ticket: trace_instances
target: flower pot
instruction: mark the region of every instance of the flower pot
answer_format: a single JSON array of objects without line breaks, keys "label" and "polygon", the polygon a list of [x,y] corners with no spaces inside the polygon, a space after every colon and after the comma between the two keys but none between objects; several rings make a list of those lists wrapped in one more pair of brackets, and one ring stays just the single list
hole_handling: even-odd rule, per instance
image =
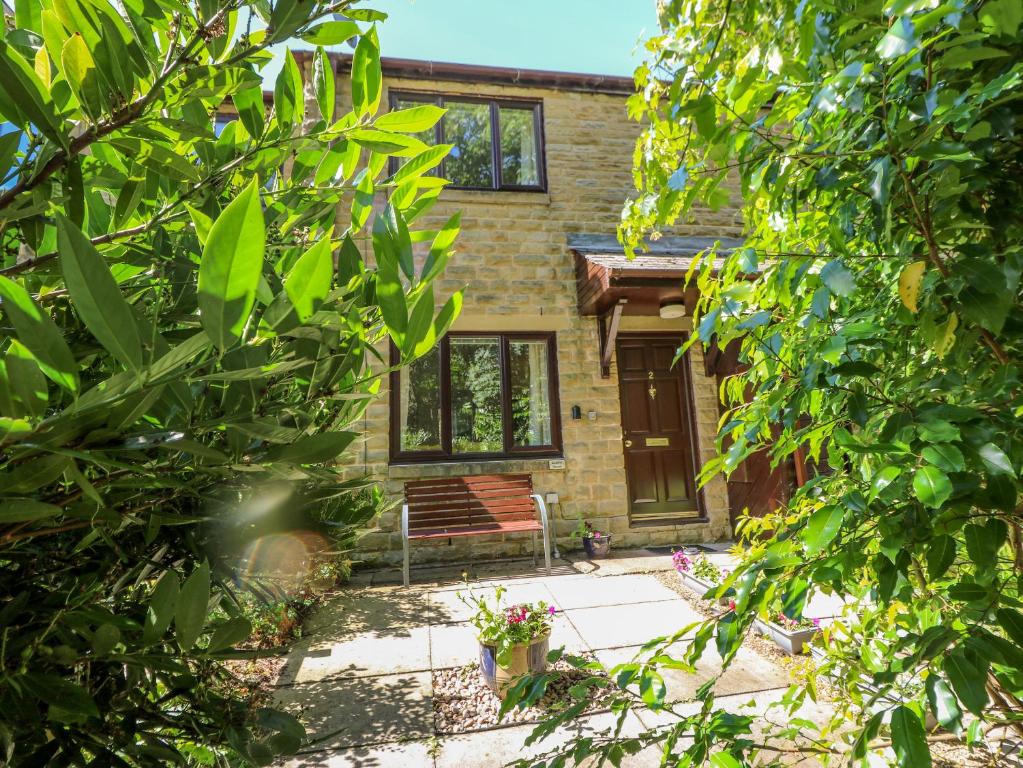
[{"label": "flower pot", "polygon": [[[686,571],[678,571],[680,577],[684,585],[699,596],[702,599],[707,592],[717,586],[717,585],[698,577]],[[717,604],[723,605],[727,605],[729,599],[721,597],[714,600]]]},{"label": "flower pot", "polygon": [[606,534],[599,539],[587,536],[584,536],[582,540],[585,551],[589,559],[598,559],[608,557],[611,545],[611,534]]},{"label": "flower pot", "polygon": [[505,690],[519,677],[530,672],[541,672],[546,671],[550,634],[548,633],[529,642],[515,645],[511,650],[511,659],[507,667],[497,663],[497,647],[480,642],[480,671],[489,687],[503,699]]},{"label": "flower pot", "polygon": [[820,629],[816,627],[804,629],[788,630],[775,623],[762,620],[758,618],[754,621],[754,626],[761,635],[771,638],[781,649],[790,655],[798,655],[802,653],[806,645]]}]

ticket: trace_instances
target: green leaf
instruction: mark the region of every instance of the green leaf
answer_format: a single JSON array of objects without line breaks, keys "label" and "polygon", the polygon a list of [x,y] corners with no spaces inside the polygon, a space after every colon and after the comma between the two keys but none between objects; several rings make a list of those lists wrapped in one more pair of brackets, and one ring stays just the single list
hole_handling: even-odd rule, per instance
[{"label": "green leaf", "polygon": [[374,127],[383,131],[391,131],[405,133],[420,133],[432,129],[444,114],[446,110],[435,105],[425,104],[418,106],[389,112],[377,118],[374,122]]},{"label": "green leaf", "polygon": [[743,764],[731,754],[724,752],[719,752],[710,756],[710,765],[714,768],[743,768]]},{"label": "green leaf", "polygon": [[265,250],[265,228],[257,184],[255,179],[228,205],[213,224],[201,257],[198,280],[200,319],[204,329],[215,345],[223,351],[238,340],[247,321],[254,303],[256,290],[262,270]]},{"label": "green leaf", "polygon": [[333,119],[337,94],[335,84],[334,70],[331,60],[322,48],[318,48],[314,55],[313,64],[313,88],[317,105],[321,116],[329,124]]},{"label": "green leaf", "polygon": [[994,444],[989,442],[979,449],[979,454],[981,459],[988,470],[993,475],[1003,474],[1015,476],[1015,471],[1008,457],[999,447]]},{"label": "green leaf", "polygon": [[72,34],[64,44],[61,56],[61,69],[84,112],[95,120],[101,116],[109,106],[96,64],[88,45],[81,34]]},{"label": "green leaf", "polygon": [[918,46],[919,42],[916,37],[912,21],[907,15],[895,19],[888,31],[876,47],[876,51],[882,59],[893,59],[905,55]]},{"label": "green leaf", "polygon": [[0,275],[0,307],[15,330],[20,341],[33,355],[48,378],[60,386],[76,393],[79,386],[76,363],[58,328],[48,314],[43,312],[22,286]]},{"label": "green leaf", "polygon": [[311,317],[330,292],[334,269],[330,236],[324,236],[301,255],[289,271],[284,283],[285,291],[293,306],[300,321],[304,322]]},{"label": "green leaf", "polygon": [[290,134],[292,127],[301,122],[304,108],[301,73],[290,50],[285,50],[283,65],[275,82],[274,91],[274,109],[277,120],[281,127],[284,134]]},{"label": "green leaf", "polygon": [[871,482],[871,499],[878,498],[902,473],[902,468],[896,465],[887,465],[879,470],[874,476]]},{"label": "green leaf", "polygon": [[194,646],[204,627],[210,598],[211,580],[209,564],[204,562],[192,572],[183,584],[177,599],[174,614],[175,635],[180,648],[186,652]]},{"label": "green leaf", "polygon": [[274,450],[270,454],[271,460],[296,464],[315,464],[331,461],[344,451],[360,434],[356,432],[322,432],[317,434],[300,437],[290,444]]},{"label": "green leaf", "polygon": [[367,114],[375,114],[379,106],[382,89],[382,73],[380,63],[380,52],[375,25],[360,37],[353,56],[351,74],[352,104],[357,115],[361,117]]},{"label": "green leaf", "polygon": [[1023,4],[1018,0],[989,0],[981,6],[977,16],[986,32],[996,35],[1014,36],[1023,20]]},{"label": "green leaf", "polygon": [[955,693],[968,710],[978,715],[982,714],[988,702],[988,696],[985,688],[986,682],[986,673],[967,658],[962,648],[956,648],[944,659],[943,668]]},{"label": "green leaf", "polygon": [[930,750],[927,743],[925,731],[918,715],[911,709],[904,705],[900,705],[892,712],[891,727],[893,746],[897,760],[897,765],[901,768],[929,768],[932,764]]},{"label": "green leaf", "polygon": [[[74,720],[87,717],[99,717],[100,713],[92,697],[84,688],[56,675],[31,672],[24,675],[24,688],[44,702],[60,710],[58,720],[70,719]],[[71,715],[66,719],[64,715]]]},{"label": "green leaf", "polygon": [[300,37],[307,42],[319,46],[338,45],[361,33],[358,25],[350,21],[328,21],[316,25],[302,33]]},{"label": "green leaf", "polygon": [[965,466],[964,458],[960,450],[953,445],[942,443],[923,448],[922,459],[946,472],[959,472],[964,470]]},{"label": "green leaf", "polygon": [[264,129],[265,105],[262,89],[257,86],[238,90],[232,96],[233,103],[238,112],[239,118],[250,137],[257,139],[261,137]]},{"label": "green leaf", "polygon": [[928,547],[926,558],[928,574],[931,581],[935,581],[943,576],[954,561],[956,556],[956,541],[950,536],[942,535],[934,538]]},{"label": "green leaf", "polygon": [[137,371],[142,368],[142,345],[132,311],[122,294],[105,260],[80,229],[65,217],[58,213],[56,218],[59,253],[64,279],[75,309],[88,329],[114,357],[128,368]]},{"label": "green leaf", "polygon": [[851,296],[855,289],[855,279],[851,271],[838,260],[834,260],[827,263],[820,272],[820,278],[832,294],[843,297]]},{"label": "green leaf", "polygon": [[7,471],[0,473],[0,491],[10,494],[32,493],[54,481],[61,476],[70,460],[66,456],[59,454],[50,454],[41,456],[35,456],[16,465],[7,464]]},{"label": "green leaf", "polygon": [[1019,611],[1007,608],[1000,608],[996,613],[997,620],[999,624],[1005,631],[1009,638],[1019,646],[1023,646],[1023,615]]},{"label": "green leaf", "polygon": [[213,652],[230,648],[248,639],[252,632],[252,626],[249,620],[243,617],[238,617],[229,620],[217,627],[213,634],[206,651]]},{"label": "green leaf", "polygon": [[62,507],[26,498],[5,497],[0,508],[0,524],[6,524],[28,522],[56,516],[62,514]]},{"label": "green leaf", "polygon": [[802,539],[807,553],[811,555],[821,551],[836,537],[840,530],[844,519],[845,511],[842,506],[836,504],[825,506],[817,510],[811,515],[803,532]]},{"label": "green leaf", "polygon": [[993,517],[983,524],[973,523],[964,526],[963,533],[970,559],[978,566],[985,570],[989,569],[993,572],[998,552],[1005,542],[1008,532],[1006,522]]},{"label": "green leaf", "polygon": [[43,85],[35,71],[16,49],[0,38],[0,79],[8,99],[15,102],[18,110],[44,135],[58,145],[66,145],[68,140],[63,130],[63,123],[53,103],[48,89]]},{"label": "green leaf", "polygon": [[914,493],[921,503],[928,507],[937,508],[943,505],[951,495],[953,489],[950,481],[946,474],[935,466],[927,465],[918,469],[914,475],[913,482]]},{"label": "green leaf", "polygon": [[92,643],[93,652],[97,655],[102,656],[109,654],[121,640],[121,632],[117,627],[110,623],[106,623],[99,626],[93,634]]},{"label": "green leaf", "polygon": [[935,717],[942,726],[958,736],[962,734],[962,713],[955,696],[943,678],[936,674],[932,674],[927,678],[926,687],[926,693],[932,711]]},{"label": "green leaf", "polygon": [[716,646],[719,654],[723,660],[727,660],[736,653],[740,645],[740,639],[739,635],[740,625],[739,615],[735,611],[730,611],[718,619],[715,630]]},{"label": "green leaf", "polygon": [[151,595],[143,626],[143,644],[148,646],[154,644],[164,636],[174,617],[180,590],[180,584],[177,574],[173,571],[166,571],[157,582]]}]

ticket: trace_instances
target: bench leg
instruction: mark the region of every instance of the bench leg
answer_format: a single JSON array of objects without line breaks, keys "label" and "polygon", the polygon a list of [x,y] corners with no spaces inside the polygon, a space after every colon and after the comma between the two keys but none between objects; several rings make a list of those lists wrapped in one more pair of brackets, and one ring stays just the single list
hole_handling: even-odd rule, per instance
[{"label": "bench leg", "polygon": [[541,523],[545,557],[546,575],[551,575],[550,536],[549,520],[545,503],[542,496],[533,493],[532,498],[536,502],[539,513]]},{"label": "bench leg", "polygon": [[532,533],[532,553],[533,567],[536,568],[537,566],[537,542],[536,533],[535,529]]},{"label": "bench leg", "polygon": [[408,506],[404,504],[402,512],[403,564],[403,585],[408,588],[410,581],[410,544],[408,528]]}]

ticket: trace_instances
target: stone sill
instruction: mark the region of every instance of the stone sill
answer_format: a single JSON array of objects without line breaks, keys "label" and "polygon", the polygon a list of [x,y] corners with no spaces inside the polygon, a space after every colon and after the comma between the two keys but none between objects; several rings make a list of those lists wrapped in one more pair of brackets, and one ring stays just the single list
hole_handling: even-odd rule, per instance
[{"label": "stone sill", "polygon": [[445,189],[439,198],[440,202],[452,202],[474,204],[499,204],[506,205],[511,204],[540,206],[549,207],[551,200],[548,192],[521,191],[501,191],[481,190]]},{"label": "stone sill", "polygon": [[392,480],[401,480],[434,477],[446,477],[490,473],[500,474],[504,473],[552,471],[561,472],[566,470],[550,470],[549,461],[564,459],[558,456],[548,456],[541,458],[526,458],[452,461],[436,462],[391,463],[388,467],[388,478]]}]

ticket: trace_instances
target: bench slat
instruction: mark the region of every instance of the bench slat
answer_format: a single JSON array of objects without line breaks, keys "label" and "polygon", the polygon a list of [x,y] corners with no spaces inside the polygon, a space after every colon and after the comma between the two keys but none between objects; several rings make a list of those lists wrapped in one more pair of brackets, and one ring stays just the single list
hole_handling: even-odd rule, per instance
[{"label": "bench slat", "polygon": [[508,524],[494,524],[474,526],[443,528],[435,528],[421,529],[409,532],[409,539],[430,538],[443,538],[472,535],[507,533],[535,531],[542,531],[542,525],[538,522],[521,521],[516,523]]}]

